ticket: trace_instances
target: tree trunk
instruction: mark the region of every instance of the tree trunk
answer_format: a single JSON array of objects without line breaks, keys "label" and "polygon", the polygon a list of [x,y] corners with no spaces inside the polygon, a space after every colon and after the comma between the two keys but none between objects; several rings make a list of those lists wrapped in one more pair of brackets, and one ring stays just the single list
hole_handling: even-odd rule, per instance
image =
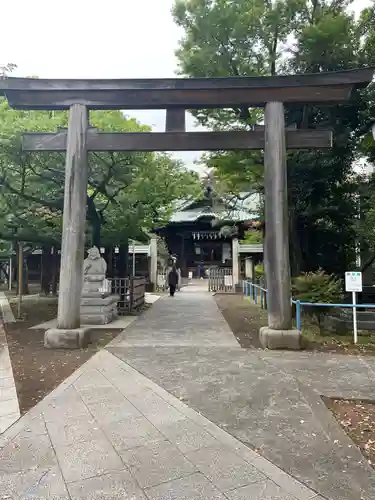
[{"label": "tree trunk", "polygon": [[46,245],[42,247],[42,252],[41,275],[41,290],[46,296],[50,294],[51,291],[53,266],[53,256],[51,255],[52,245]]},{"label": "tree trunk", "polygon": [[53,247],[52,264],[52,268],[51,287],[51,291],[53,296],[57,296],[58,281],[59,273],[59,258],[58,251],[56,247]]},{"label": "tree trunk", "polygon": [[[22,283],[22,294],[24,295],[28,295],[29,293],[28,276],[27,255],[24,254],[23,262]],[[17,259],[16,270],[15,268],[16,275],[17,287],[16,292],[17,290],[17,294],[19,294],[19,285],[20,287],[19,278],[19,274],[18,270],[19,262],[19,246],[17,245],[16,255]]]},{"label": "tree trunk", "polygon": [[23,293],[24,295],[28,295],[30,293],[29,290],[29,283],[28,270],[27,257],[24,258],[23,269]]},{"label": "tree trunk", "polygon": [[289,241],[290,255],[291,275],[292,279],[297,276],[301,273],[302,260],[302,256],[301,247],[296,217],[294,216],[293,212],[289,211]]},{"label": "tree trunk", "polygon": [[128,263],[129,259],[129,246],[128,241],[125,243],[120,245],[119,250],[119,254],[117,274],[119,278],[127,278],[129,275],[129,267]]},{"label": "tree trunk", "polygon": [[107,268],[107,275],[109,278],[113,278],[114,277],[113,258],[113,247],[111,246],[106,248],[106,252]]},{"label": "tree trunk", "polygon": [[100,249],[101,239],[101,222],[99,218],[95,218],[95,219],[91,221],[92,229],[92,246],[95,246]]}]

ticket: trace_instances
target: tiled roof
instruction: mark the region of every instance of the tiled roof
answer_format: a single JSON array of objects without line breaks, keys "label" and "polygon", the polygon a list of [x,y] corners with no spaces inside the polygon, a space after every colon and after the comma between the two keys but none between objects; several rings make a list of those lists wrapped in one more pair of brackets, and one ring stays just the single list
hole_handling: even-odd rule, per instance
[{"label": "tiled roof", "polygon": [[259,207],[261,199],[258,193],[248,194],[250,193],[240,193],[239,197],[231,197],[223,201],[221,206],[218,205],[213,207],[205,206],[202,201],[202,206],[196,206],[193,208],[188,208],[194,204],[190,202],[181,203],[178,209],[173,214],[170,219],[170,222],[178,223],[179,222],[193,222],[203,217],[211,217],[223,220],[237,222],[246,220],[259,218]]}]

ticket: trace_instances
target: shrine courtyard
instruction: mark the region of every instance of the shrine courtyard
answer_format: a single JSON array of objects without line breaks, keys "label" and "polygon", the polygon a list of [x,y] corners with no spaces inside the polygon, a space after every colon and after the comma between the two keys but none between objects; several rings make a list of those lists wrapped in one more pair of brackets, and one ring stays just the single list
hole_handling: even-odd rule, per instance
[{"label": "shrine courtyard", "polygon": [[205,284],[198,283],[186,287],[173,298],[164,295],[114,339],[0,436],[0,499],[97,499],[248,500],[354,500],[375,498],[375,474],[370,465],[328,410],[321,397],[364,399],[374,399],[375,358],[327,353],[273,351],[241,348]]}]

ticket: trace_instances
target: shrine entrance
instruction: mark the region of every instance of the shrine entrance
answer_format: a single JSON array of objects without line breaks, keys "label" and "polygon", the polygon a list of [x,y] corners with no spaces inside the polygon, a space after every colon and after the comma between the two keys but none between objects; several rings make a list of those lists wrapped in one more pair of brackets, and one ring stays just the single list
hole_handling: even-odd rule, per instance
[{"label": "shrine entrance", "polygon": [[[52,80],[25,78],[8,78],[0,81],[0,93],[4,94],[10,106],[19,109],[50,110],[69,110],[69,130],[61,130],[54,134],[24,134],[23,149],[29,151],[66,151],[66,170],[59,300],[58,307],[58,330],[63,338],[76,338],[80,322],[80,300],[82,283],[88,168],[87,151],[163,151],[264,150],[265,244],[265,266],[269,289],[268,300],[268,325],[260,330],[260,339],[264,347],[277,348],[300,348],[300,332],[292,329],[292,321],[289,254],[286,149],[330,148],[332,144],[332,131],[312,129],[306,130],[285,128],[284,104],[330,104],[348,101],[354,89],[367,86],[373,78],[373,68],[327,73],[262,77],[246,77],[130,80]],[[97,109],[166,109],[166,131],[162,133],[103,133],[89,126],[89,111]],[[241,108],[264,107],[264,125],[248,131],[185,132],[185,110],[212,108]],[[233,255],[233,282],[238,282],[238,263]],[[44,343],[48,346],[50,334],[47,330]]]}]

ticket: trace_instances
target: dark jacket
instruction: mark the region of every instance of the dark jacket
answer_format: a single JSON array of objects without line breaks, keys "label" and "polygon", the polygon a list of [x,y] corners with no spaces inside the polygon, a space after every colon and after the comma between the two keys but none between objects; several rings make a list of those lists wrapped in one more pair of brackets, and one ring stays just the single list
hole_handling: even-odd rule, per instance
[{"label": "dark jacket", "polygon": [[168,285],[171,286],[176,286],[178,285],[178,281],[179,279],[177,271],[174,269],[173,269],[169,272],[168,277]]}]

